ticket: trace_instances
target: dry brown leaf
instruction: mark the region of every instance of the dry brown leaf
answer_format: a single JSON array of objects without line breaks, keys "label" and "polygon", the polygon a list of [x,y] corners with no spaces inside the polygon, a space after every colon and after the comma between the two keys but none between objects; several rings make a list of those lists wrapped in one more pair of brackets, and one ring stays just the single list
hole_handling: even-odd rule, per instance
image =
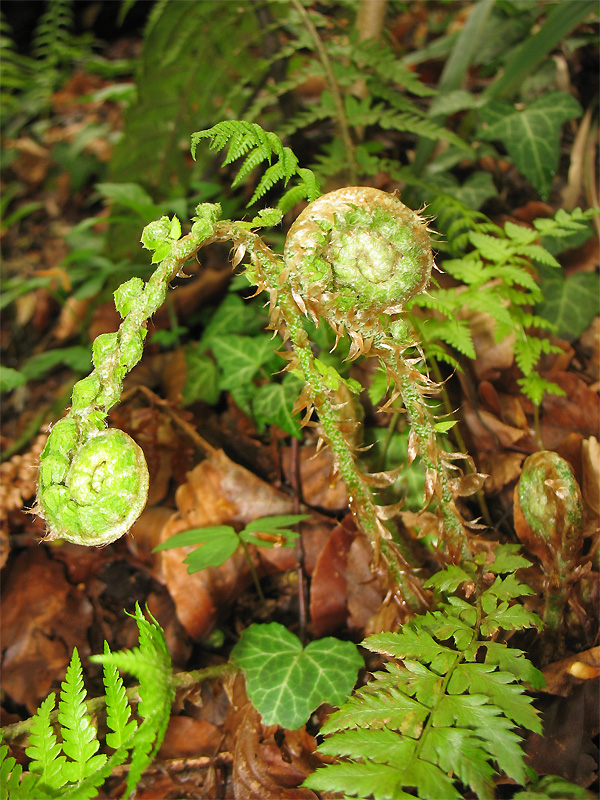
[{"label": "dry brown leaf", "polygon": [[222,738],[222,734],[218,727],[205,720],[200,720],[187,716],[171,716],[165,736],[158,755],[160,759],[192,758],[204,755],[213,756],[218,752]]},{"label": "dry brown leaf", "polygon": [[491,316],[483,312],[477,312],[464,315],[471,327],[474,345],[476,353],[476,358],[472,363],[476,375],[479,380],[492,380],[498,377],[502,371],[510,367],[514,360],[514,335],[508,336],[498,342],[495,337],[495,322]]},{"label": "dry brown leaf", "polygon": [[[293,505],[290,499],[226,457],[221,451],[215,451],[208,459],[202,462],[189,473],[188,482],[180,486],[175,496],[179,511],[171,517],[161,533],[161,542],[175,534],[191,528],[219,525],[244,525],[252,520],[267,516],[292,513]],[[215,625],[219,609],[224,608],[250,584],[251,577],[249,567],[242,551],[238,551],[222,565],[189,575],[183,559],[194,548],[178,548],[174,550],[161,551],[158,555],[159,569],[176,605],[178,617],[189,634],[195,639],[207,636]],[[290,569],[295,563],[294,549],[280,548],[267,551],[272,564],[274,559],[279,559],[282,569]]]},{"label": "dry brown leaf", "polygon": [[[339,510],[347,508],[348,504],[348,497],[345,485],[339,477],[332,483],[331,478],[334,464],[332,452],[328,449],[322,449],[316,454],[316,449],[314,445],[307,445],[299,448],[300,474],[303,498],[307,504],[324,509]],[[288,481],[291,484],[291,448],[285,448],[282,452],[282,467]]]},{"label": "dry brown leaf", "polygon": [[52,331],[53,338],[59,343],[64,341],[70,338],[79,332],[91,302],[91,298],[84,298],[80,299],[73,295],[68,297],[62,308],[58,319]]},{"label": "dry brown leaf", "polygon": [[[333,529],[327,543],[320,553],[312,578],[310,592],[310,613],[314,634],[318,638],[325,636],[345,627],[348,614],[347,602],[348,598],[346,573],[348,553],[355,536],[355,528],[350,518]],[[352,529],[348,528],[352,523]]]},{"label": "dry brown leaf", "polygon": [[317,742],[302,729],[298,731],[286,731],[275,726],[263,727],[260,715],[246,696],[244,679],[238,675],[229,687],[231,710],[226,722],[228,749],[233,753],[233,787],[235,800],[316,800],[317,796],[311,790],[299,786],[320,762],[313,754]]},{"label": "dry brown leaf", "polygon": [[571,372],[551,372],[545,376],[563,389],[565,396],[546,394],[542,403],[541,430],[544,446],[548,449],[556,449],[565,436],[574,432],[580,433],[585,437],[597,435],[600,425],[600,397],[577,375]]},{"label": "dry brown leaf", "polygon": [[582,441],[581,446],[583,475],[581,484],[584,501],[595,515],[600,515],[600,445],[596,437],[592,436],[588,439]]},{"label": "dry brown leaf", "polygon": [[16,558],[4,583],[1,603],[3,650],[2,670],[3,676],[3,689],[15,703],[22,704],[33,714],[54,683],[62,679],[71,657],[73,646],[77,647],[82,658],[90,652],[86,634],[92,621],[92,607],[82,590],[68,583],[63,566],[48,557],[43,548],[34,547],[27,550]]},{"label": "dry brown leaf", "polygon": [[361,631],[365,630],[370,619],[376,615],[382,604],[385,594],[384,590],[372,568],[372,549],[363,535],[355,538],[350,547],[347,559],[346,577],[348,598],[348,626]]},{"label": "dry brown leaf", "polygon": [[490,454],[485,454],[480,458],[479,463],[481,470],[487,474],[484,486],[485,492],[494,493],[498,492],[506,485],[517,479],[521,471],[521,466],[525,456],[524,454],[506,451]]},{"label": "dry brown leaf", "polygon": [[[550,664],[542,670],[546,681],[544,689],[545,693],[568,697],[574,687],[584,680],[597,678],[600,673],[600,647],[594,647],[586,651],[566,657]],[[582,666],[588,667],[590,671],[585,671]]]},{"label": "dry brown leaf", "polygon": [[496,451],[501,447],[511,447],[529,432],[504,423],[493,414],[483,408],[476,411],[470,402],[464,401],[462,407],[463,418],[471,433],[475,446],[479,452],[488,451]]},{"label": "dry brown leaf", "polygon": [[596,316],[589,328],[580,336],[579,343],[588,356],[586,368],[587,375],[595,384],[594,389],[599,390],[598,382],[600,379],[600,316]]},{"label": "dry brown leaf", "polygon": [[556,696],[547,696],[538,703],[544,722],[544,735],[529,734],[523,746],[528,756],[528,764],[540,775],[558,775],[583,787],[589,787],[597,777],[598,763],[598,746],[593,742],[598,733],[599,679],[595,678],[590,680],[579,680],[572,686],[568,697]]}]

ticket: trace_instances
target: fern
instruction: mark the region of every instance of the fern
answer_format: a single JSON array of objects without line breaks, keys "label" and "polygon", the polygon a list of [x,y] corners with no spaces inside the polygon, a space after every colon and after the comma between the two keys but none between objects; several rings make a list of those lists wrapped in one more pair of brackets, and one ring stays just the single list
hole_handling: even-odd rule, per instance
[{"label": "fern", "polygon": [[[519,381],[520,389],[538,406],[545,392],[563,393],[557,385],[544,379],[535,371],[542,354],[561,352],[559,348],[542,335],[529,334],[529,330],[550,331],[555,329],[553,322],[531,313],[530,309],[542,300],[542,294],[531,262],[556,268],[561,266],[553,255],[540,242],[540,236],[561,239],[583,231],[594,210],[584,212],[578,209],[570,213],[561,210],[551,219],[535,219],[534,228],[519,226],[509,221],[502,228],[494,225],[482,215],[463,217],[463,227],[454,229],[453,247],[465,247],[470,244],[473,249],[460,258],[448,259],[442,262],[443,270],[463,284],[459,289],[432,289],[429,294],[422,294],[412,301],[411,306],[433,309],[438,313],[437,319],[412,319],[420,332],[427,356],[434,355],[456,365],[455,358],[435,344],[441,342],[470,358],[475,357],[471,333],[464,321],[456,318],[465,309],[488,314],[495,323],[494,337],[499,341],[513,334],[515,361],[523,376]],[[478,216],[485,220],[480,225]]]},{"label": "fern", "polygon": [[[45,699],[31,721],[29,743],[25,754],[32,760],[24,776],[5,746],[0,749],[0,796],[17,800],[44,800],[59,797],[64,799],[83,800],[97,796],[99,788],[115,767],[124,762],[131,751],[131,761],[126,788],[127,798],[134,791],[143,771],[154,757],[164,738],[174,693],[170,660],[162,630],[153,618],[146,620],[137,605],[134,617],[139,628],[139,648],[110,654],[106,645],[104,655],[91,658],[92,662],[103,663],[106,694],[107,725],[110,730],[106,737],[106,744],[115,751],[109,756],[97,752],[100,746],[85,700],[86,696],[80,659],[75,649],[61,688],[58,713],[60,744],[53,727],[54,693]],[[138,725],[131,717],[131,711],[122,680],[117,672],[120,667],[138,677],[140,700],[136,711],[142,722]]]},{"label": "fern", "polygon": [[[227,154],[222,166],[227,165],[245,155],[245,159],[231,185],[234,188],[247,178],[252,170],[266,161],[269,165],[258,184],[250,201],[249,206],[265,195],[277,182],[283,181],[285,186],[295,176],[299,177],[300,183],[289,190],[279,202],[279,207],[284,211],[292,207],[294,203],[301,199],[311,202],[320,195],[320,189],[315,176],[309,169],[298,168],[298,159],[289,147],[284,146],[278,136],[265,130],[257,124],[244,121],[223,121],[209,129],[197,132],[192,135],[192,154],[195,158],[197,145],[203,139],[209,139],[211,150],[221,150],[227,147]],[[272,156],[277,156],[277,161],[272,163]]]},{"label": "fern", "polygon": [[[500,632],[542,626],[538,617],[513,601],[534,592],[516,578],[515,571],[529,565],[512,544],[497,547],[492,563],[485,552],[460,566],[450,566],[425,583],[446,598],[436,611],[419,616],[396,633],[383,633],[367,638],[362,645],[373,652],[401,661],[390,663],[328,719],[321,732],[328,737],[318,748],[323,754],[347,759],[318,770],[304,782],[308,787],[322,791],[344,792],[350,796],[381,798],[409,798],[414,788],[420,800],[462,798],[457,783],[469,788],[482,800],[493,797],[495,766],[519,784],[526,784],[527,773],[516,727],[542,733],[539,717],[525,693],[524,683],[540,689],[544,682],[542,674],[525,658],[523,652],[499,641]],[[466,602],[465,592],[475,603]]]},{"label": "fern", "polygon": [[70,57],[71,45],[71,33],[73,26],[73,12],[71,0],[51,0],[47,4],[47,9],[41,17],[35,31],[32,46],[33,56],[43,65],[46,79],[54,79],[56,71]]}]

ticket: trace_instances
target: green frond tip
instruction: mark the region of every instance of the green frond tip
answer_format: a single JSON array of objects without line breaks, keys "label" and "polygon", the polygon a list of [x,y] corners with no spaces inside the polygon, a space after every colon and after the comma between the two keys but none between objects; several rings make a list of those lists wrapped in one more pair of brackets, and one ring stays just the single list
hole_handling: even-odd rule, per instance
[{"label": "green frond tip", "polygon": [[[303,198],[312,203],[320,194],[320,189],[316,178],[311,170],[299,167],[297,158],[291,149],[283,144],[276,134],[266,131],[256,123],[226,120],[219,123],[211,128],[192,134],[191,153],[195,160],[197,147],[201,140],[208,139],[212,150],[221,150],[228,147],[223,167],[245,156],[245,158],[232,183],[233,188],[239,186],[255,168],[264,162],[269,165],[260,180],[250,201],[247,205],[251,206],[267,193],[280,180],[286,187],[292,178],[298,178],[298,185],[291,188],[278,205],[284,211],[288,210],[294,203]],[[273,155],[277,159],[273,163]]]},{"label": "green frond tip", "polygon": [[99,747],[95,729],[85,703],[86,693],[83,682],[81,663],[75,647],[65,679],[61,685],[58,719],[62,727],[63,751],[70,760],[65,762],[62,767],[62,775],[68,782],[79,783],[97,771],[107,761],[104,754],[95,755]]}]

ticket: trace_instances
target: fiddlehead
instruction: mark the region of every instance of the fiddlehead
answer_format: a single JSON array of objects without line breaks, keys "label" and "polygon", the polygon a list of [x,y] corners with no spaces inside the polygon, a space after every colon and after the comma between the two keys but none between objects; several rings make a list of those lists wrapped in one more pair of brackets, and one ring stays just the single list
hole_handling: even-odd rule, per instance
[{"label": "fiddlehead", "polygon": [[146,248],[156,251],[155,260],[163,259],[146,285],[140,278],[133,278],[115,291],[115,305],[123,320],[118,332],[99,335],[93,343],[93,372],[74,386],[71,407],[66,417],[53,426],[40,459],[36,513],[46,521],[49,540],[61,538],[80,545],[103,545],[113,542],[129,530],[145,506],[148,490],[148,470],[142,449],[123,431],[105,428],[108,412],[120,399],[124,377],[141,359],[148,320],[164,302],[169,281],[176,276],[185,262],[212,233],[219,207],[206,205],[189,235],[178,241],[181,229],[178,220],[169,221],[166,217],[148,225],[141,239]]},{"label": "fiddlehead", "polygon": [[[436,495],[442,535],[440,546],[453,559],[459,559],[468,552],[467,531],[455,504],[456,495],[467,493],[466,483],[450,473],[457,469],[451,462],[464,454],[447,454],[438,444],[434,418],[427,404],[427,396],[437,388],[418,368],[421,358],[407,358],[406,352],[416,345],[407,325],[398,315],[410,299],[425,289],[429,282],[433,263],[431,244],[425,222],[393,195],[369,187],[348,187],[324,195],[307,207],[291,227],[286,242],[285,253],[286,273],[295,302],[304,313],[327,320],[340,336],[344,329],[352,339],[351,358],[365,352],[378,357],[387,372],[390,383],[401,397],[411,422],[410,459],[420,455],[427,470],[427,503]],[[468,491],[477,489],[482,480],[474,476]],[[354,496],[355,505],[363,502]]]}]

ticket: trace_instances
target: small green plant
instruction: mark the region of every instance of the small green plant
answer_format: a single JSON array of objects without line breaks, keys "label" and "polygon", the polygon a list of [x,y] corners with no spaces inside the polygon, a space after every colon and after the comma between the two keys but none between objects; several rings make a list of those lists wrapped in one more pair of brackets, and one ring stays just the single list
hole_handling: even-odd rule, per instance
[{"label": "small green plant", "polygon": [[[316,411],[321,437],[333,451],[336,468],[346,484],[357,524],[386,565],[391,584],[400,587],[407,603],[418,611],[426,602],[406,548],[387,522],[398,509],[379,506],[372,490],[394,483],[396,473],[367,473],[355,454],[358,420],[352,416],[352,397],[363,387],[347,379],[313,352],[311,333],[323,323],[332,329],[337,340],[347,335],[350,361],[363,354],[378,359],[390,390],[389,404],[401,400],[410,420],[409,463],[418,455],[426,468],[425,503],[435,499],[439,526],[438,549],[444,560],[459,561],[469,556],[472,537],[457,505],[458,498],[476,491],[481,482],[468,455],[448,451],[438,443],[439,434],[452,425],[450,420],[437,420],[426,398],[437,389],[424,372],[419,330],[427,343],[427,323],[417,328],[403,312],[416,302],[442,312],[447,319],[430,320],[430,338],[441,337],[473,355],[469,329],[453,317],[464,306],[488,311],[498,322],[500,336],[515,329],[522,334],[516,346],[518,360],[529,380],[536,360],[550,345],[524,334],[525,326],[545,324],[522,308],[540,295],[528,268],[532,258],[555,266],[555,260],[537,241],[540,234],[563,236],[583,226],[590,214],[563,212],[529,230],[510,224],[468,234],[475,248],[469,256],[449,263],[450,272],[467,287],[422,294],[430,279],[433,257],[427,224],[392,195],[371,188],[349,187],[314,199],[319,190],[311,172],[301,168],[290,150],[256,124],[224,122],[194,135],[192,149],[205,138],[217,149],[227,148],[226,164],[244,158],[239,174],[244,177],[255,164],[270,163],[251,201],[255,201],[279,182],[296,181],[283,200],[305,198],[311,202],[289,229],[282,257],[270,248],[257,231],[280,223],[281,209],[264,208],[249,221],[221,220],[219,204],[199,204],[190,233],[182,238],[179,219],[164,217],[146,227],[141,240],[159,266],[147,284],[134,277],[115,292],[115,304],[124,321],[118,332],[99,336],[93,347],[94,372],[74,386],[72,406],[66,418],[55,425],[41,458],[38,507],[49,526],[49,535],[84,544],[105,544],[121,536],[139,515],[146,499],[147,471],[140,449],[125,433],[104,430],[108,411],[119,400],[124,376],[140,359],[148,320],[164,301],[169,281],[181,271],[186,261],[211,242],[233,242],[236,263],[249,256],[246,279],[270,296],[269,328],[281,334],[288,371],[305,384],[294,408],[307,424]],[[116,470],[109,464],[124,443],[122,467]],[[214,340],[211,345],[218,357],[225,341]],[[461,460],[472,474],[462,477]],[[106,483],[106,498],[98,491]]]},{"label": "small green plant", "polygon": [[201,545],[183,559],[188,565],[188,573],[192,574],[207,568],[221,565],[241,546],[250,569],[259,595],[262,597],[262,590],[247,545],[268,548],[277,546],[292,547],[300,534],[288,527],[307,519],[308,515],[282,515],[252,520],[239,534],[233,527],[225,525],[190,529],[174,535],[155,548],[153,552],[187,546]]},{"label": "small green plant", "polygon": [[[100,742],[85,701],[86,695],[79,656],[75,649],[61,689],[57,717],[54,710],[56,700],[53,693],[41,704],[36,714],[29,722],[29,744],[25,752],[30,759],[29,770],[23,774],[13,757],[7,757],[7,746],[0,747],[0,789],[7,800],[53,800],[58,797],[79,800],[96,797],[100,786],[117,766],[129,760],[126,796],[131,796],[144,770],[153,760],[164,738],[175,692],[169,655],[163,631],[153,618],[146,619],[137,605],[134,616],[139,630],[139,646],[132,650],[111,653],[106,645],[104,655],[92,657],[92,661],[103,664],[107,723],[106,745],[113,751],[110,755],[99,753]],[[134,675],[139,680],[139,700],[136,714],[140,721],[136,722],[119,672],[120,668]]]}]

